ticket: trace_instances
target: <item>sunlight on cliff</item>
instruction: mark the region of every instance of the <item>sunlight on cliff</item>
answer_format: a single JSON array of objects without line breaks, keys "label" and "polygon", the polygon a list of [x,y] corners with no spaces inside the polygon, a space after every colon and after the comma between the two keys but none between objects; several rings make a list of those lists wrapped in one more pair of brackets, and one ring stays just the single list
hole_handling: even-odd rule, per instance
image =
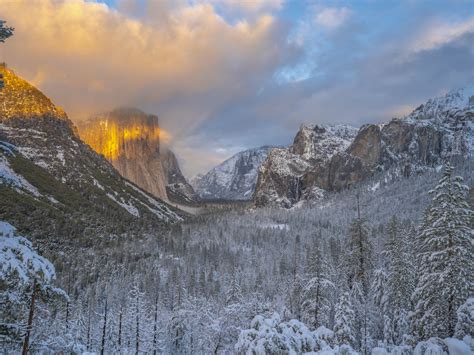
[{"label": "sunlight on cliff", "polygon": [[100,120],[97,125],[79,128],[81,138],[97,152],[103,155],[109,160],[116,160],[126,151],[127,147],[131,144],[143,142],[152,149],[159,149],[160,143],[168,143],[171,138],[170,134],[157,126],[148,126],[140,124],[131,124],[126,126],[120,125],[115,122],[107,120]]}]

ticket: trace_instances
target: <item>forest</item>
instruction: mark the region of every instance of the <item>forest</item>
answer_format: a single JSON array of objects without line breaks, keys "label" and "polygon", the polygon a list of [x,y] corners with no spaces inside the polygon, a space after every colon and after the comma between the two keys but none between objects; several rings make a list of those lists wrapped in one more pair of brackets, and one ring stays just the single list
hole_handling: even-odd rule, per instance
[{"label": "forest", "polygon": [[6,223],[2,224],[1,259],[6,260],[1,269],[1,348],[21,351],[27,334],[29,351],[49,353],[222,354],[226,353],[275,354],[323,353],[328,354],[372,353],[409,354],[436,354],[469,352],[473,345],[474,273],[472,234],[473,212],[468,202],[472,165],[467,163],[455,169],[448,164],[442,169],[404,179],[386,182],[374,179],[358,186],[288,210],[272,208],[240,208],[195,217],[162,232],[131,239],[113,236],[91,247],[40,256],[30,243]]}]

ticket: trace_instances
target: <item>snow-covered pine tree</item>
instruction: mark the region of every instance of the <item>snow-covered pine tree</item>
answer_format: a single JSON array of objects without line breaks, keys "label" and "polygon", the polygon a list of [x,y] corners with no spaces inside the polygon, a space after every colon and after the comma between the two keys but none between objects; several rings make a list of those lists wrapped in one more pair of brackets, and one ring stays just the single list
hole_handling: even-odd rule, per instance
[{"label": "snow-covered pine tree", "polygon": [[130,291],[127,306],[127,314],[126,323],[127,335],[130,345],[129,351],[132,351],[136,354],[147,351],[149,336],[150,333],[148,328],[152,323],[149,318],[150,313],[148,305],[145,299],[145,295],[140,289],[138,282],[134,282]]},{"label": "snow-covered pine tree", "polygon": [[348,284],[351,289],[355,283],[359,283],[362,287],[364,295],[368,294],[370,284],[372,268],[372,246],[368,238],[369,234],[365,219],[358,217],[352,221],[349,236],[349,249],[346,263],[346,267],[348,274]]},{"label": "snow-covered pine tree", "polygon": [[64,291],[51,285],[56,276],[53,264],[48,260],[37,253],[29,240],[17,234],[16,229],[8,223],[0,221],[0,259],[2,263],[0,270],[0,339],[2,348],[6,348],[5,344],[13,346],[23,341],[23,353],[26,354],[30,349],[34,329],[35,311],[41,306],[40,302],[46,304],[58,298],[68,299],[68,297]]},{"label": "snow-covered pine tree", "polygon": [[309,326],[315,329],[322,325],[329,328],[329,323],[332,306],[332,301],[335,288],[334,284],[330,279],[330,267],[327,261],[322,255],[319,247],[316,246],[310,256],[307,269],[306,279],[303,287],[302,312],[302,318]]},{"label": "snow-covered pine tree", "polygon": [[340,296],[337,303],[335,307],[335,320],[334,331],[337,344],[340,345],[346,344],[352,346],[353,346],[355,342],[354,333],[354,320],[355,314],[350,300],[350,296],[348,292],[343,292]]},{"label": "snow-covered pine tree", "polygon": [[437,337],[444,338],[453,336],[457,318],[456,311],[474,292],[474,246],[472,242],[473,234],[472,225],[473,213],[466,200],[467,186],[463,184],[463,180],[460,176],[453,177],[453,169],[448,162],[437,186],[430,192],[433,196],[432,202],[425,212],[425,217],[417,238],[418,257],[420,261],[418,283],[413,295],[415,309],[411,319],[414,332],[419,339],[427,339],[431,337]]},{"label": "snow-covered pine tree", "polygon": [[14,28],[6,26],[6,21],[2,20],[0,20],[0,43],[3,42],[5,42],[5,40],[13,35],[14,29]]},{"label": "snow-covered pine tree", "polygon": [[231,274],[230,280],[225,294],[225,301],[226,305],[235,304],[240,303],[242,300],[242,293],[240,285],[237,278],[236,272],[234,269]]},{"label": "snow-covered pine tree", "polygon": [[[383,254],[385,259],[384,270],[380,270],[375,274],[374,300],[384,318],[384,327],[388,332],[384,332],[384,340],[389,344],[398,344],[402,342],[404,334],[408,333],[407,320],[407,315],[410,310],[411,305],[410,300],[412,290],[411,261],[411,252],[406,246],[409,242],[408,238],[409,234],[402,231],[397,218],[393,216],[390,221],[387,228],[387,237]],[[379,285],[384,274],[384,285]]]}]

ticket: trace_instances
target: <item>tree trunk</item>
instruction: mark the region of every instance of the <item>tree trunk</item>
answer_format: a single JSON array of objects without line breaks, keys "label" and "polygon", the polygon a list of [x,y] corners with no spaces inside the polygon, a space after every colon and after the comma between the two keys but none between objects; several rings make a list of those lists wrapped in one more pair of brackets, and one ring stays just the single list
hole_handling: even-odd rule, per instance
[{"label": "tree trunk", "polygon": [[156,355],[157,353],[157,329],[158,311],[158,295],[156,296],[155,305],[154,326],[153,333],[153,355]]},{"label": "tree trunk", "polygon": [[22,355],[27,355],[29,348],[29,342],[34,314],[34,310],[36,294],[36,287],[37,283],[35,278],[33,282],[33,287],[30,305],[28,321],[26,333],[23,345]]},{"label": "tree trunk", "polygon": [[120,350],[121,348],[121,344],[122,328],[122,310],[121,308],[119,315],[119,321],[118,338],[118,346]]},{"label": "tree trunk", "polygon": [[104,319],[103,324],[103,328],[101,344],[101,349],[100,354],[103,355],[104,355],[105,345],[106,332],[107,320],[107,298],[105,301]]},{"label": "tree trunk", "polygon": [[136,305],[136,355],[140,354],[139,353],[139,316],[138,295],[137,294]]}]

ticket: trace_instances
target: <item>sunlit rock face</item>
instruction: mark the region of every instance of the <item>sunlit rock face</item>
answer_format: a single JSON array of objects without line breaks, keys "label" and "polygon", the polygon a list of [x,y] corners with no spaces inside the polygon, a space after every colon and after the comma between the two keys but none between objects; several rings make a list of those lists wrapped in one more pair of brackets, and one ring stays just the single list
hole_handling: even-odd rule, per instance
[{"label": "sunlit rock face", "polygon": [[2,77],[3,86],[0,90],[0,117],[4,120],[18,118],[37,118],[45,115],[54,116],[55,118],[67,120],[65,112],[59,107],[54,105],[49,98],[26,81],[19,77],[12,71],[8,69],[3,65],[0,65],[0,73]]},{"label": "sunlit rock face", "polygon": [[[154,115],[149,115],[135,108],[120,108],[79,123],[78,126],[80,137],[95,150],[111,162],[121,175],[132,181],[145,190],[162,199],[168,199],[174,202],[182,202],[176,197],[181,194],[186,197],[186,189],[190,199],[194,197],[194,192],[187,183],[179,168],[178,163],[173,153],[166,148],[161,147],[170,137],[164,130],[160,129],[158,117]],[[175,190],[181,190],[180,194]]]}]

